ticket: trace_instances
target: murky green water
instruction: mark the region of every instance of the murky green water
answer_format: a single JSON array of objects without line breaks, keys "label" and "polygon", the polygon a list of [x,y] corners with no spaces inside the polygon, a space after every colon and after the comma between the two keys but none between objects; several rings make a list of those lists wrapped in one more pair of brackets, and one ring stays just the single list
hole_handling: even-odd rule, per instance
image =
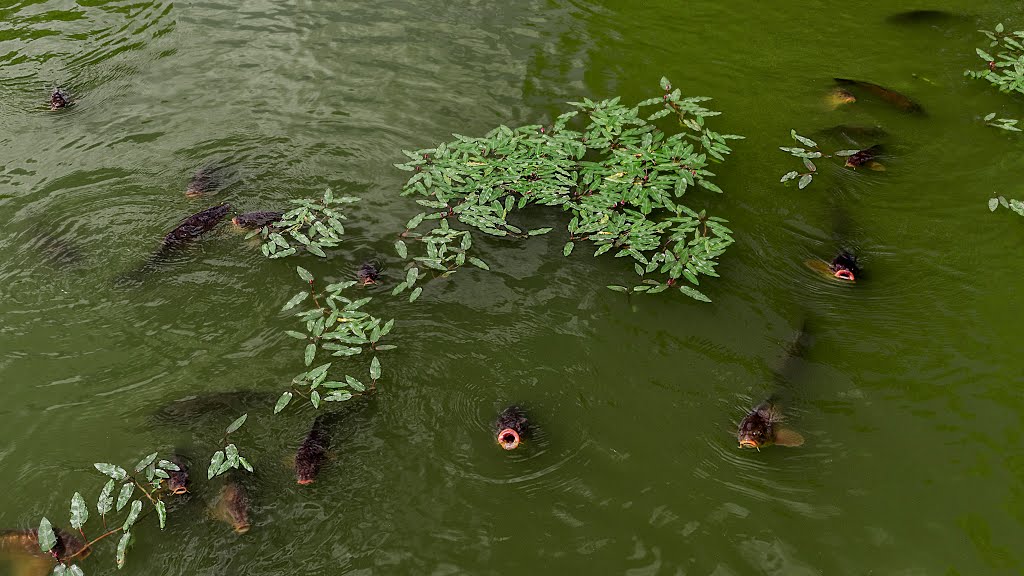
[{"label": "murky green water", "polygon": [[[1024,12],[1017,2],[893,3],[553,2],[151,2],[28,0],[0,3],[0,473],[0,528],[29,528],[44,514],[66,526],[66,502],[77,488],[93,503],[102,483],[92,461],[130,462],[151,448],[191,450],[202,461],[235,413],[174,426],[153,421],[152,412],[171,401],[213,391],[266,390],[238,441],[258,466],[253,529],[241,537],[206,516],[213,489],[199,482],[193,500],[174,509],[162,535],[151,518],[140,528],[124,574],[567,574],[1013,574],[1024,570],[1024,473],[1020,351],[1022,222],[1007,211],[989,215],[985,200],[997,193],[1020,197],[1021,139],[983,126],[978,117],[991,111],[1021,118],[1024,105],[960,75],[974,65],[979,27],[1024,26]],[[294,326],[278,308],[299,287],[290,265],[265,259],[227,225],[137,288],[116,288],[114,278],[140,264],[178,219],[221,199],[242,210],[269,209],[328,187],[364,198],[353,214],[347,248],[328,262],[300,259],[318,274],[338,278],[374,254],[390,263],[389,283],[402,275],[390,245],[417,205],[400,197],[399,149],[433,145],[452,131],[477,135],[496,125],[548,122],[567,99],[655,94],[662,74],[689,93],[714,96],[723,130],[746,135],[719,178],[725,197],[693,196],[730,220],[738,242],[723,260],[721,280],[702,286],[716,303],[706,306],[672,293],[628,301],[602,287],[633,274],[620,259],[561,256],[562,234],[519,242],[481,240],[481,255],[493,267],[433,283],[415,305],[379,294],[375,311],[398,320],[378,395],[352,403],[335,439],[336,452],[316,485],[298,487],[287,464],[314,415],[309,407],[271,418],[272,401],[302,367],[301,352],[281,331]],[[798,164],[780,151],[791,127],[807,133],[842,123],[880,125],[890,133],[886,173],[829,169],[804,192],[778,185],[778,177]],[[773,390],[787,343],[807,318],[815,341],[795,374],[791,424],[808,438],[803,448],[739,452],[732,433],[747,409]],[[903,90],[921,102],[929,115],[915,118],[872,104],[829,112],[820,100],[833,76],[864,78]],[[508,455],[495,446],[489,429],[497,411],[513,400],[527,406],[539,431],[525,449]],[[802,266],[807,257],[830,257],[841,241],[860,252],[868,277],[854,288],[824,282]],[[235,166],[238,175],[212,200],[187,200],[182,194],[189,173],[210,159]],[[945,8],[964,16],[934,25],[894,27],[885,16],[910,8]],[[56,115],[43,107],[54,82],[73,90],[79,105]],[[112,542],[84,564],[89,574],[114,573]],[[535,213],[526,218],[564,228],[559,215]]]}]

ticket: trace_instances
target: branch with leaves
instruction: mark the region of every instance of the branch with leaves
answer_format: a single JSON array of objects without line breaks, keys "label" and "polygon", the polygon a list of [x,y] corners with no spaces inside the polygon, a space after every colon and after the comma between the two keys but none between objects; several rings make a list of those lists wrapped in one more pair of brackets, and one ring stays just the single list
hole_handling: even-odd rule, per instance
[{"label": "branch with leaves", "polygon": [[[304,324],[305,332],[286,330],[286,335],[305,342],[303,357],[305,366],[311,366],[319,354],[328,353],[332,356],[343,357],[360,355],[366,346],[374,354],[369,366],[370,390],[374,389],[381,376],[381,366],[377,353],[395,349],[395,345],[381,344],[381,339],[390,333],[394,325],[394,319],[384,321],[360,309],[373,300],[371,296],[352,300],[343,293],[358,283],[351,281],[329,284],[318,292],[315,277],[303,267],[296,267],[298,275],[309,287],[296,294],[283,306],[282,311],[288,311],[308,299],[312,301],[312,307],[295,315]],[[276,414],[285,408],[296,394],[308,397],[314,408],[319,408],[321,402],[345,401],[357,394],[365,392],[367,388],[360,380],[346,374],[343,379],[328,379],[333,362],[327,362],[293,377],[290,389],[281,395],[274,409]]]},{"label": "branch with leaves", "polygon": [[799,190],[807,187],[812,181],[817,172],[817,167],[812,161],[813,159],[839,157],[844,158],[858,154],[861,150],[853,149],[840,150],[827,155],[820,149],[815,141],[800,135],[791,129],[791,138],[806,147],[778,147],[783,151],[802,160],[804,166],[807,171],[803,172],[794,170],[783,175],[780,182],[785,183],[792,180],[797,180]]},{"label": "branch with leaves", "polygon": [[246,413],[236,419],[226,428],[224,436],[221,443],[226,444],[223,449],[216,451],[211,458],[210,464],[208,468],[208,479],[212,479],[232,469],[236,469],[243,468],[249,472],[253,472],[253,468],[249,462],[239,454],[237,447],[234,443],[228,443],[229,436],[240,428],[246,421],[248,414]]},{"label": "branch with leaves", "polygon": [[305,251],[320,257],[326,257],[325,249],[337,247],[341,243],[345,230],[342,221],[346,219],[343,209],[344,205],[357,202],[358,198],[349,196],[335,197],[329,187],[319,201],[292,200],[298,207],[285,213],[280,220],[250,233],[247,238],[259,235],[262,240],[261,251],[268,258],[281,258],[293,255],[297,252],[296,245],[304,247]]},{"label": "branch with leaves", "polygon": [[[403,151],[410,160],[395,167],[412,173],[401,194],[421,197],[416,202],[429,209],[411,218],[395,247],[400,257],[408,261],[409,276],[394,292],[412,289],[410,300],[416,300],[422,289],[414,284],[429,271],[439,278],[451,275],[467,262],[485,270],[488,265],[469,254],[473,243],[470,230],[455,229],[456,222],[491,236],[522,238],[549,233],[551,228],[527,230],[509,221],[512,213],[529,205],[556,206],[570,215],[569,238],[562,251],[567,257],[579,243],[588,241],[596,245],[595,257],[613,250],[616,257],[633,258],[641,283],[632,287],[608,286],[616,291],[657,293],[678,285],[683,294],[705,301],[711,301],[695,288],[701,275],[714,276],[719,257],[734,242],[724,220],[687,207],[680,200],[695,187],[721,194],[710,168],[732,152],[727,141],[741,137],[712,131],[706,124],[706,119],[720,114],[701,105],[708,97],[685,97],[663,77],[661,95],[627,107],[618,98],[597,102],[586,99],[568,104],[576,108],[559,116],[551,126],[498,127],[479,139],[455,134],[455,140],[430,149]],[[668,135],[657,123],[669,117],[680,131]],[[433,220],[440,221],[430,232],[417,232],[421,224]]]}]

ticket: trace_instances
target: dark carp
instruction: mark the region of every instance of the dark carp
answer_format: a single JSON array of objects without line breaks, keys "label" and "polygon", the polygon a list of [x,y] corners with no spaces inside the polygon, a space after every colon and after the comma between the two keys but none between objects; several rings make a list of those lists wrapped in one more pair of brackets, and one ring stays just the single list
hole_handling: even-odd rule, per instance
[{"label": "dark carp", "polygon": [[806,260],[805,264],[811,269],[825,277],[831,279],[837,279],[841,281],[853,283],[860,276],[861,271],[858,265],[856,256],[847,251],[843,250],[836,255],[831,262],[817,259]]},{"label": "dark carp", "polygon": [[55,87],[51,94],[49,105],[51,111],[53,111],[69,107],[73,105],[73,101],[69,93],[59,87]]},{"label": "dark carp", "polygon": [[175,470],[168,471],[167,488],[173,495],[182,495],[189,492],[190,479],[188,461],[186,458],[180,455],[175,455],[171,460],[174,464],[178,466],[179,470]]},{"label": "dark carp", "polygon": [[327,456],[331,443],[333,430],[339,418],[336,414],[322,414],[317,416],[311,428],[304,438],[295,456],[294,465],[297,484],[306,485],[313,483],[316,479]]},{"label": "dark carp", "polygon": [[929,9],[924,9],[920,10],[913,10],[901,12],[890,16],[886,18],[889,23],[899,25],[913,25],[922,24],[931,25],[945,23],[953,20],[957,18],[955,14],[946,11]]},{"label": "dark carp", "polygon": [[381,263],[376,260],[372,260],[363,263],[355,274],[360,285],[365,286],[373,285],[377,283],[381,274],[382,268]]},{"label": "dark carp", "polygon": [[783,413],[776,399],[770,398],[754,408],[743,419],[739,425],[737,436],[740,448],[753,448],[759,450],[774,444],[783,446],[796,447],[804,444],[804,438],[797,432],[784,428],[779,425],[784,419]]},{"label": "dark carp", "polygon": [[523,442],[529,431],[529,424],[525,412],[519,407],[514,405],[508,407],[499,415],[495,424],[496,438],[499,445],[506,450],[514,450]]},{"label": "dark carp", "polygon": [[217,191],[225,185],[227,173],[226,167],[216,164],[208,164],[198,169],[191,177],[186,185],[185,196],[193,198],[213,193]]},{"label": "dark carp", "polygon": [[869,94],[879,98],[887,103],[892,105],[907,113],[923,114],[924,110],[917,102],[898,92],[870,82],[843,78],[834,78],[834,81],[839,85],[841,90],[845,91],[855,96],[854,90]]},{"label": "dark carp", "polygon": [[273,211],[256,211],[237,215],[232,220],[232,224],[238,228],[247,229],[257,229],[272,225],[282,219],[284,213]]},{"label": "dark carp", "polygon": [[200,420],[222,418],[247,412],[255,406],[268,404],[272,405],[278,395],[254,391],[229,391],[189,396],[169,403],[158,409],[153,415],[152,421],[160,424],[178,426],[193,426]]},{"label": "dark carp", "polygon": [[883,166],[875,160],[882,151],[882,146],[877,144],[870,147],[860,150],[853,154],[847,157],[845,165],[846,167],[855,169],[866,165],[869,169],[876,170],[885,170]]},{"label": "dark carp", "polygon": [[163,238],[160,246],[154,255],[150,258],[149,265],[158,263],[171,254],[185,246],[216,227],[224,219],[231,207],[225,203],[204,210],[190,216],[183,221]]},{"label": "dark carp", "polygon": [[235,533],[242,534],[248,532],[251,526],[249,516],[251,503],[248,492],[239,480],[236,474],[229,473],[221,490],[212,512],[214,517],[231,525]]}]

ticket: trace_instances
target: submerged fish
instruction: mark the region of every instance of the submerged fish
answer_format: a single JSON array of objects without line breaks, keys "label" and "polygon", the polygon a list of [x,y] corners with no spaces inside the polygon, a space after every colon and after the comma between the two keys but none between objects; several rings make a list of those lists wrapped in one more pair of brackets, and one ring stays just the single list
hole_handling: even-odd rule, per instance
[{"label": "submerged fish", "polygon": [[836,279],[853,283],[861,273],[855,256],[844,250],[839,253],[830,263],[823,260],[815,259],[807,260],[805,263],[808,267],[829,279]]},{"label": "submerged fish", "polygon": [[212,193],[216,191],[224,185],[224,167],[214,164],[210,164],[198,169],[189,180],[186,186],[185,197],[196,197]]},{"label": "submerged fish", "polygon": [[834,78],[834,81],[845,91],[851,88],[855,88],[871,94],[890,104],[895,106],[905,112],[923,114],[923,109],[917,102],[902,94],[871,82],[840,78]]},{"label": "submerged fish", "polygon": [[844,105],[856,102],[856,97],[848,91],[844,89],[836,87],[829,91],[826,95],[826,103],[830,109],[836,109]]},{"label": "submerged fish", "polygon": [[900,25],[917,24],[933,24],[945,22],[952,20],[958,16],[950,12],[939,10],[924,9],[922,10],[914,10],[902,12],[889,16],[886,20],[891,23]]},{"label": "submerged fish", "polygon": [[878,155],[882,150],[882,146],[877,144],[868,148],[862,149],[848,157],[844,166],[855,169],[866,164],[868,168],[874,170],[884,170],[884,166],[875,161]]},{"label": "submerged fish", "polygon": [[376,284],[379,279],[381,273],[382,267],[378,260],[372,260],[363,263],[357,271],[356,276],[360,285],[365,286]]},{"label": "submerged fish", "polygon": [[55,87],[51,94],[49,106],[52,111],[72,106],[73,102],[70,95],[60,87]]},{"label": "submerged fish", "polygon": [[56,539],[56,544],[49,552],[43,553],[40,548],[36,529],[0,531],[0,551],[5,555],[19,553],[50,560],[49,564],[52,569],[54,559],[61,561],[72,559],[81,560],[91,554],[91,549],[86,547],[85,543],[73,535],[58,528],[54,528],[53,532]]},{"label": "submerged fish", "polygon": [[792,447],[800,446],[804,443],[804,439],[799,433],[779,426],[784,418],[782,411],[775,399],[769,398],[754,408],[743,418],[738,427],[737,438],[740,448],[749,448],[760,449],[774,444]]},{"label": "submerged fish", "polygon": [[321,414],[315,419],[311,428],[303,440],[296,454],[294,464],[297,483],[301,485],[307,485],[313,483],[317,477],[330,447],[332,433],[332,429],[337,420],[337,416],[333,414]]},{"label": "submerged fish", "polygon": [[514,405],[506,408],[499,416],[495,424],[496,436],[498,442],[501,447],[506,450],[513,450],[517,448],[529,431],[529,425],[525,412],[519,407]]},{"label": "submerged fish", "polygon": [[232,219],[232,223],[237,227],[245,229],[257,229],[274,224],[283,218],[283,212],[267,211],[257,211],[240,214],[236,216]]},{"label": "submerged fish", "polygon": [[214,517],[231,525],[236,533],[243,534],[249,531],[250,527],[249,513],[250,507],[250,499],[247,491],[234,474],[229,474],[225,481],[212,512]]},{"label": "submerged fish", "polygon": [[229,392],[220,392],[191,396],[174,401],[162,407],[154,413],[152,420],[158,423],[172,425],[190,427],[199,419],[209,416],[220,418],[225,416],[248,412],[254,406],[261,404],[272,404],[277,395],[251,391],[233,391]]}]

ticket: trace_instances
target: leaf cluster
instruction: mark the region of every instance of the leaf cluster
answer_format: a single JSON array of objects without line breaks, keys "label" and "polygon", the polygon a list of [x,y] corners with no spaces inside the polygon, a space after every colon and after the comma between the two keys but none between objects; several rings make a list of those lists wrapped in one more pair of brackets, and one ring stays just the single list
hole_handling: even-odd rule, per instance
[{"label": "leaf cluster", "polygon": [[[235,444],[231,443],[226,445],[223,449],[216,451],[211,458],[210,464],[208,468],[208,480],[225,473],[230,470],[243,468],[249,472],[253,472],[253,467],[244,457],[240,455]],[[236,431],[244,424],[247,419],[248,414],[246,413],[234,420],[225,430],[225,435],[224,442],[226,442],[229,435]]]},{"label": "leaf cluster", "polygon": [[[353,299],[345,295],[345,290],[355,285],[355,280],[326,285],[321,292],[317,290],[315,277],[306,269],[297,266],[297,273],[309,288],[296,294],[283,306],[282,311],[287,311],[307,300],[312,300],[313,306],[295,314],[305,327],[304,331],[286,330],[285,335],[306,342],[303,354],[304,366],[311,366],[319,354],[341,357],[359,355],[368,347],[374,354],[369,367],[370,387],[374,387],[381,374],[381,364],[375,353],[395,349],[395,345],[381,344],[381,339],[390,333],[394,325],[394,319],[385,321],[362,310],[363,306],[372,301],[372,297]],[[307,395],[315,408],[319,408],[321,401],[345,401],[366,390],[367,386],[353,376],[345,375],[343,379],[329,379],[332,362],[326,362],[296,376],[292,380],[292,389],[283,393],[274,407],[277,414],[289,404],[296,392]]]},{"label": "leaf cluster", "polygon": [[1024,31],[1005,32],[1005,26],[1001,23],[996,25],[994,31],[978,30],[989,39],[989,49],[996,49],[995,55],[980,48],[976,48],[977,55],[986,63],[986,67],[980,70],[965,70],[964,75],[972,78],[984,80],[995,86],[1002,92],[1014,92],[1024,94]]},{"label": "leaf cluster", "polygon": [[262,240],[261,251],[267,258],[283,258],[297,253],[296,246],[301,246],[308,252],[320,257],[326,257],[325,249],[337,247],[341,243],[345,230],[342,221],[347,219],[343,210],[344,205],[357,202],[359,198],[347,196],[335,197],[332,191],[329,187],[318,202],[304,199],[291,201],[298,206],[285,213],[281,220],[251,233],[247,237],[259,235]]},{"label": "leaf cluster", "polygon": [[1000,196],[989,199],[988,204],[990,211],[995,211],[1000,206],[1011,210],[1019,215],[1024,216],[1024,201],[1013,199],[1007,200],[1004,196]]},{"label": "leaf cluster", "polygon": [[[686,97],[662,78],[663,94],[629,106],[619,100],[569,102],[573,109],[559,116],[551,126],[498,127],[481,137],[454,135],[456,139],[429,149],[403,152],[409,160],[395,167],[412,173],[401,194],[419,197],[416,202],[428,209],[412,218],[395,249],[415,270],[430,270],[446,277],[467,262],[486,269],[486,264],[469,256],[472,240],[467,240],[469,232],[450,227],[455,221],[489,235],[520,238],[548,233],[550,228],[527,230],[509,220],[513,212],[531,205],[556,206],[569,214],[569,241],[562,249],[567,257],[578,243],[588,241],[596,245],[595,256],[612,251],[616,257],[630,257],[642,283],[626,291],[659,293],[683,279],[696,286],[700,275],[713,275],[719,256],[734,242],[724,220],[694,210],[683,204],[684,195],[695,188],[721,194],[710,168],[732,152],[727,142],[740,136],[718,133],[706,125],[706,119],[720,114],[703,106],[708,97]],[[669,117],[680,131],[670,134],[662,130],[660,123]],[[708,299],[690,286],[681,286],[683,293],[702,300]],[[428,233],[417,232],[428,219],[441,221]],[[396,288],[396,293],[411,288],[416,279]],[[411,252],[406,240],[416,241],[420,249]],[[656,273],[661,279],[645,278]]]}]

